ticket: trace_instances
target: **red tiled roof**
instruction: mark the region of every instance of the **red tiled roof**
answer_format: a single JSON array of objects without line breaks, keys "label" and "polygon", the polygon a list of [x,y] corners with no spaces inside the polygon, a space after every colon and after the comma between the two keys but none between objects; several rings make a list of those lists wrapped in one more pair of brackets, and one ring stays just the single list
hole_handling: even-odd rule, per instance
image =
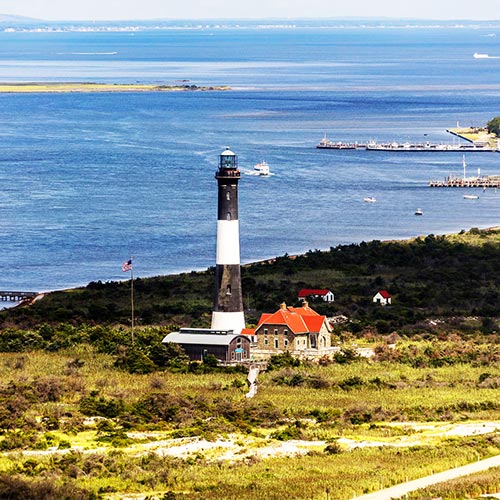
[{"label": "red tiled roof", "polygon": [[329,293],[331,291],[327,289],[301,289],[298,294],[298,298],[305,298],[309,296],[323,296]]},{"label": "red tiled roof", "polygon": [[241,332],[241,335],[254,336],[255,334],[255,329],[248,328],[244,328]]},{"label": "red tiled roof", "polygon": [[309,332],[319,333],[326,317],[322,316],[318,315],[319,316],[307,316],[303,317],[305,323],[306,323]]},{"label": "red tiled roof", "polygon": [[318,333],[325,321],[325,316],[320,315],[316,312],[307,306],[298,308],[290,307],[283,307],[274,313],[272,314],[262,314],[256,329],[257,331],[263,324],[272,325],[286,325],[294,334],[310,332]]},{"label": "red tiled roof", "polygon": [[308,306],[304,306],[298,308],[292,307],[288,307],[288,311],[289,310],[296,313],[301,315],[302,316],[320,316],[319,314]]},{"label": "red tiled roof", "polygon": [[382,297],[388,299],[386,298],[391,298],[391,295],[385,290],[381,290],[378,292]]}]

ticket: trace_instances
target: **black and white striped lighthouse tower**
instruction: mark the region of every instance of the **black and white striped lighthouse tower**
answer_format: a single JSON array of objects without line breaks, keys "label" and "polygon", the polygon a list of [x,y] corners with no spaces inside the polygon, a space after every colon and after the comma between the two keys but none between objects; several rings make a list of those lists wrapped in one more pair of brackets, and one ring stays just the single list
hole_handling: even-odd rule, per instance
[{"label": "black and white striped lighthouse tower", "polygon": [[237,156],[228,148],[219,156],[219,166],[215,175],[218,185],[218,208],[216,265],[214,302],[211,330],[233,330],[235,334],[240,334],[245,325],[243,306],[241,282],[238,207],[238,182],[240,178],[240,172],[237,166]]}]

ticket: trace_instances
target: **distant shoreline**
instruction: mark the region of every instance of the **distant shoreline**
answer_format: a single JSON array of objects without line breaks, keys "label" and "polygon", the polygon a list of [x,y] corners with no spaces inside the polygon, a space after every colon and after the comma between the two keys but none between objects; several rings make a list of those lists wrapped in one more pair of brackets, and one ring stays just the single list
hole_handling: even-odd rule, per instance
[{"label": "distant shoreline", "polygon": [[86,82],[30,82],[26,83],[0,83],[0,93],[90,93],[105,92],[109,93],[116,92],[177,92],[210,91],[227,91],[232,89],[228,86],[199,86],[186,83],[175,85],[138,84],[100,83]]},{"label": "distant shoreline", "polygon": [[[242,263],[240,267],[247,268],[253,265],[273,263],[278,258],[286,256],[292,261],[299,257],[306,255],[307,251],[296,254],[285,254],[280,256],[261,259],[248,262]],[[206,268],[192,269],[186,269],[169,272],[163,274],[141,275],[140,279],[156,278],[166,276],[175,276],[192,273],[202,273],[207,271],[211,266]],[[463,229],[459,232],[442,233],[434,236],[459,236],[462,232],[468,233],[473,229],[479,229],[479,231],[492,232],[500,232],[500,225],[480,228],[475,228]],[[83,284],[60,288],[40,291],[38,295],[43,295],[55,292],[64,292],[86,287],[88,282]],[[393,243],[410,242],[430,236],[425,234],[399,239],[392,239],[378,240],[384,243]],[[129,281],[129,278],[121,280],[106,280],[110,282],[115,282]],[[327,248],[319,250],[322,252],[328,252]],[[350,243],[344,243],[337,246],[347,245]],[[376,239],[368,241],[378,241]]]}]

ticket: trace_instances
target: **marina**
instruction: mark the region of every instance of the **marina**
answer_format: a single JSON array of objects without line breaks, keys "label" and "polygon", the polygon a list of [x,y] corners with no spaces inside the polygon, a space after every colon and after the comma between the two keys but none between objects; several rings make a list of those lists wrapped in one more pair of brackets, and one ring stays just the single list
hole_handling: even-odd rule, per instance
[{"label": "marina", "polygon": [[454,176],[448,176],[442,181],[429,180],[429,187],[435,187],[439,188],[443,187],[454,188],[500,188],[500,176],[491,176],[475,177],[465,178]]},{"label": "marina", "polygon": [[326,133],[316,147],[319,149],[363,149],[369,151],[402,152],[500,152],[500,139],[496,138],[494,134],[490,134],[485,128],[461,128],[457,122],[457,128],[453,129],[447,129],[446,132],[466,142],[458,142],[448,143],[444,142],[434,143],[430,141],[410,142],[409,140],[402,142],[395,141],[389,142],[379,142],[372,140],[365,143],[356,141],[352,142],[334,141],[327,139]]},{"label": "marina", "polygon": [[488,145],[441,143],[422,142],[418,143],[405,142],[403,143],[395,142],[379,143],[372,141],[365,144],[360,142],[351,143],[345,142],[333,142],[325,137],[316,146],[317,149],[355,150],[394,152],[468,152],[500,152],[500,149],[492,147]]},{"label": "marina", "polygon": [[498,149],[495,149],[488,146],[439,143],[432,143],[428,142],[422,143],[412,143],[408,142],[400,143],[396,142],[388,143],[379,143],[371,142],[366,145],[366,151],[409,152],[498,152]]},{"label": "marina", "polygon": [[[500,187],[500,175],[490,176],[481,176],[480,169],[478,169],[477,176],[473,177],[467,177],[466,170],[467,164],[466,166],[465,154],[462,159],[463,171],[463,176],[449,175],[442,181],[429,180],[429,187],[441,187],[484,188],[482,189],[491,188],[496,188]],[[473,199],[478,197],[475,195],[465,195],[464,198]]]}]

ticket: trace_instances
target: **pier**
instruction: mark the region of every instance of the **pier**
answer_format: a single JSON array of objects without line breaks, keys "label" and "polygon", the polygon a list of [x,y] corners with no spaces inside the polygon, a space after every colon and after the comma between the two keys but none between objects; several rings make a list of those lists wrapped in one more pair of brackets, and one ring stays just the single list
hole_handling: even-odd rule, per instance
[{"label": "pier", "polygon": [[500,188],[500,176],[482,177],[461,178],[463,177],[448,176],[442,181],[429,180],[429,187],[448,188]]},{"label": "pier", "polygon": [[500,152],[500,149],[494,148],[488,145],[453,144],[424,142],[426,143],[412,143],[408,142],[402,143],[395,142],[387,143],[379,143],[372,141],[365,144],[361,143],[335,142],[324,138],[316,146],[317,149],[355,150],[362,149],[368,151],[406,152],[459,152],[463,153],[474,152]]},{"label": "pier", "polygon": [[31,299],[35,298],[38,294],[38,292],[33,292],[11,291],[0,291],[0,301],[7,302],[9,301],[14,302],[19,302],[27,299]]},{"label": "pier", "polygon": [[433,143],[429,141],[413,142],[408,141],[402,142],[393,141],[380,143],[372,140],[366,143],[357,142],[346,142],[340,141],[336,142],[326,138],[326,133],[316,147],[317,149],[334,149],[338,150],[345,149],[353,150],[358,149],[363,149],[367,151],[413,152],[500,152],[500,139],[482,129],[449,129],[445,131],[467,142],[465,143]]}]

